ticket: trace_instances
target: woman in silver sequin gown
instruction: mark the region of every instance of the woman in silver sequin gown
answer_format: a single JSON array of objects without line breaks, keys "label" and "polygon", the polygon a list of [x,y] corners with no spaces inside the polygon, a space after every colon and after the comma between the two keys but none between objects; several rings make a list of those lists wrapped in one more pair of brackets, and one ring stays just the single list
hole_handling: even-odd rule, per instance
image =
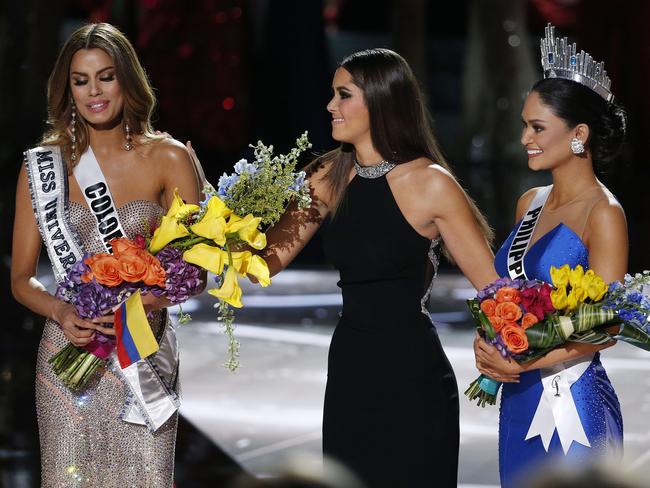
[{"label": "woman in silver sequin gown", "polygon": [[[84,251],[90,253],[105,252],[96,222],[70,169],[89,144],[92,148],[113,196],[123,228],[129,238],[146,231],[162,214],[172,199],[175,187],[189,202],[199,200],[199,178],[185,147],[176,141],[154,134],[149,120],[155,100],[143,70],[128,40],[115,28],[107,24],[87,25],[73,33],[62,49],[49,81],[48,101],[51,129],[45,135],[41,145],[59,145],[68,165],[69,217]],[[113,333],[111,316],[99,322],[88,322],[79,317],[72,306],[56,299],[36,279],[36,270],[42,242],[33,212],[26,172],[23,166],[18,180],[12,261],[12,290],[17,300],[46,319],[38,354],[36,381],[36,397],[41,451],[42,487],[96,486],[101,487],[155,487],[168,488],[172,486],[177,413],[153,434],[144,426],[124,422],[119,416],[128,390],[121,378],[104,368],[100,370],[81,394],[72,393],[54,375],[48,359],[69,342],[79,346],[87,344],[98,331]],[[145,309],[152,312],[150,323],[155,335],[170,326],[164,300],[144,295]]]}]

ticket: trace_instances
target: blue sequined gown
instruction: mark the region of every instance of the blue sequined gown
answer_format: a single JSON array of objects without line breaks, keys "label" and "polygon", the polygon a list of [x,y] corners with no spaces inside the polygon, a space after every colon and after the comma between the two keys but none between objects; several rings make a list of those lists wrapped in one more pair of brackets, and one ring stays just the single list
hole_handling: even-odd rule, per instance
[{"label": "blue sequined gown", "polygon": [[[537,468],[541,468],[549,462],[564,462],[579,466],[598,457],[621,451],[623,440],[622,418],[618,398],[600,361],[600,355],[596,353],[587,369],[571,387],[571,392],[591,448],[573,441],[565,456],[556,430],[553,436],[547,453],[539,436],[525,440],[529,428],[542,394],[542,386],[540,370],[529,371],[520,375],[520,383],[507,383],[503,384],[499,426],[499,466],[502,488],[515,488],[521,475],[526,476]],[[580,264],[586,269],[588,265],[588,250],[580,238],[570,227],[560,223],[536,241],[528,251],[524,259],[525,270],[528,278],[551,282],[550,271],[551,264],[557,267],[568,263],[572,268]],[[518,224],[495,256],[495,268],[500,276],[507,277],[507,253],[517,228]]]}]

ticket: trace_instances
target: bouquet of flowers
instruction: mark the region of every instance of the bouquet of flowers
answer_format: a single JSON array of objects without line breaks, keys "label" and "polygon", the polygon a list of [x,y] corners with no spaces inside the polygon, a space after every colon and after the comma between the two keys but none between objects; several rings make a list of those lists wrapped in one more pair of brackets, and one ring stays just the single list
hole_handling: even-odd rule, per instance
[{"label": "bouquet of flowers", "polygon": [[[199,291],[202,285],[199,268],[184,262],[180,254],[174,250],[168,250],[155,256],[146,251],[146,239],[142,236],[138,236],[132,241],[125,238],[113,239],[110,243],[113,253],[88,254],[70,269],[65,278],[57,287],[56,297],[74,305],[81,318],[92,319],[109,313],[136,291],[167,297],[172,303],[180,303]],[[78,348],[69,343],[49,360],[53,367],[56,375],[71,389],[82,389],[97,369],[115,348],[115,339],[97,332],[95,339],[83,348]]]},{"label": "bouquet of flowers", "polygon": [[[551,267],[552,285],[539,280],[529,280],[502,278],[495,281],[478,293],[477,297],[467,302],[482,337],[497,348],[503,357],[510,357],[521,364],[538,358],[569,341],[596,344],[602,344],[614,339],[625,341],[646,350],[650,350],[650,301],[646,292],[650,281],[649,271],[634,276],[626,275],[623,282],[615,282],[607,286],[600,276],[590,270],[586,271],[579,265],[572,269],[567,264],[559,268]],[[494,404],[501,383],[481,374],[464,393],[471,400],[478,400],[478,405]],[[614,334],[609,331],[612,326],[618,326],[618,332]]]},{"label": "bouquet of flowers", "polygon": [[224,366],[233,371],[239,367],[239,344],[234,335],[234,313],[231,307],[242,308],[242,291],[238,283],[239,277],[253,276],[263,288],[270,284],[269,268],[263,258],[247,249],[261,250],[266,247],[266,236],[263,231],[278,221],[290,201],[295,200],[299,208],[305,208],[311,204],[309,185],[304,172],[295,172],[298,156],[310,146],[306,132],[296,140],[296,146],[286,155],[273,156],[273,147],[259,142],[254,147],[255,162],[249,163],[245,158],[236,163],[232,174],[225,174],[220,178],[216,191],[209,183],[204,189],[205,200],[198,206],[185,204],[177,193],[174,203],[154,233],[148,248],[151,253],[157,256],[171,248],[181,255],[184,261],[214,274],[218,287],[207,291],[218,299],[219,316],[229,340],[228,358]]}]

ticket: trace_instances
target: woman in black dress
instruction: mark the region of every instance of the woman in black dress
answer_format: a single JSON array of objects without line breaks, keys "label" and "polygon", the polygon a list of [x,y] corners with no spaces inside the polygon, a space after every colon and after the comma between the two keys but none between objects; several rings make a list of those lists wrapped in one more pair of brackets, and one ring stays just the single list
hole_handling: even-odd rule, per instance
[{"label": "woman in black dress", "polygon": [[269,250],[266,256],[273,274],[283,269],[302,248],[327,216],[332,218],[324,240],[329,261],[340,270],[344,307],[330,347],[323,427],[323,452],[350,467],[370,487],[456,487],[459,437],[459,407],[456,381],[426,308],[442,245],[477,289],[496,279],[489,244],[491,234],[482,216],[454,178],[437,147],[416,79],[403,57],[387,49],[373,49],[352,54],[341,63],[333,79],[333,97],[327,108],[332,115],[332,135],[342,146],[313,162],[309,172],[314,204],[307,210],[290,209],[268,235]]}]

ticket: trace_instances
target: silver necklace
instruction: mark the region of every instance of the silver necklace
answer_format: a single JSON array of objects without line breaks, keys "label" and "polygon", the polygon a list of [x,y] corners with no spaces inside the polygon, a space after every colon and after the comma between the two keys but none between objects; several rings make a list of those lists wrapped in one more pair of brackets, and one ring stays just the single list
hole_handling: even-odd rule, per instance
[{"label": "silver necklace", "polygon": [[354,161],[354,166],[357,173],[360,177],[370,179],[375,179],[380,177],[384,175],[394,168],[397,164],[384,160],[376,164],[368,166],[363,166],[359,164],[355,156]]}]

